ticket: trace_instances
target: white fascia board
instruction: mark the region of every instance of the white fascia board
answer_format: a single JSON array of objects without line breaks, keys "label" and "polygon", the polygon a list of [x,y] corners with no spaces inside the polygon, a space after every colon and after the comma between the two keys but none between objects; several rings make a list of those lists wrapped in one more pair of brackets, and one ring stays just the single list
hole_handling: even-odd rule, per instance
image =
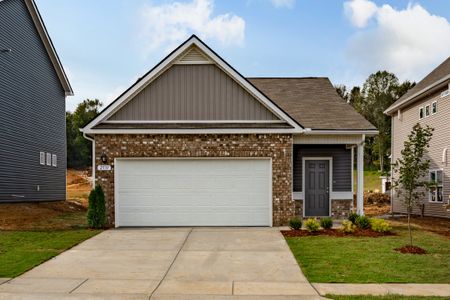
[{"label": "white fascia board", "polygon": [[359,134],[370,135],[376,135],[380,132],[377,130],[310,130],[303,133],[306,135],[352,135]]},{"label": "white fascia board", "polygon": [[52,43],[42,19],[36,5],[34,0],[25,0],[25,3],[30,14],[34,24],[47,52],[51,62],[63,87],[65,91],[65,96],[73,96],[74,94],[73,90],[55,49]]},{"label": "white fascia board", "polygon": [[202,43],[197,37],[193,36],[179,48],[171,54],[148,74],[140,80],[140,83],[134,86],[114,102],[90,123],[85,128],[87,132],[101,122],[105,120],[129,101],[139,92],[154,80],[163,71],[175,62],[175,59],[186,50],[193,45],[197,46],[200,49],[207,55],[224,71],[239,83],[243,87],[256,97],[263,105],[276,115],[285,121],[295,129],[300,132],[304,129],[300,126],[291,118],[260,92],[244,78],[229,66],[225,62]]},{"label": "white fascia board", "polygon": [[253,128],[246,129],[244,128],[230,129],[167,129],[89,129],[85,128],[79,130],[86,134],[291,134],[300,133],[302,129],[266,129],[258,128],[252,129]]}]

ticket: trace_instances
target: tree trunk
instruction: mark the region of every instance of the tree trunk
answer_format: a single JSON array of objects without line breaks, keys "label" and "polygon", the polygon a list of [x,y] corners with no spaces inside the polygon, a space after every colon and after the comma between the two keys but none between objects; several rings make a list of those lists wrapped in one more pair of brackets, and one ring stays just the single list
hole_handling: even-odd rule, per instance
[{"label": "tree trunk", "polygon": [[411,247],[413,245],[412,238],[411,226],[410,219],[410,215],[411,215],[409,211],[408,212],[408,229],[409,233],[410,243]]},{"label": "tree trunk", "polygon": [[380,168],[380,172],[383,173],[384,169],[384,155],[382,149],[383,148],[381,144],[381,140],[382,140],[380,136],[379,137],[379,142],[378,140],[379,148],[379,156]]}]

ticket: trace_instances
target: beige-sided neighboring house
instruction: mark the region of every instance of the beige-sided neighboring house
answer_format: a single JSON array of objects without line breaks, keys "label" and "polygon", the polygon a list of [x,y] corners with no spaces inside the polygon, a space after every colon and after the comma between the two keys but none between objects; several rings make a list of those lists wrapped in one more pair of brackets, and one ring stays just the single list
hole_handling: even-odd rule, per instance
[{"label": "beige-sided neighboring house", "polygon": [[339,96],[328,78],[245,78],[198,38],[193,35],[135,83],[82,129],[86,138],[93,140],[95,181],[105,190],[108,223],[115,227],[130,226],[273,226],[286,225],[291,217],[325,216],[346,217],[353,207],[353,153],[357,151],[358,179],[358,211],[363,213],[363,145],[365,135],[377,134],[376,128],[359,114]]},{"label": "beige-sided neighboring house", "polygon": [[[450,95],[450,57],[449,57],[390,107],[384,112],[392,117],[392,162],[394,162],[400,157],[404,142],[415,124],[428,125],[434,128],[433,136],[431,140],[428,155],[427,155],[431,162],[429,173],[429,181],[437,181],[438,187],[427,193],[421,200],[421,205],[414,210],[414,213],[420,214],[423,207],[424,215],[428,216],[443,217],[450,218],[450,210],[445,207],[449,202],[450,188]],[[402,213],[406,212],[397,193],[392,190],[392,211],[395,213]]]}]

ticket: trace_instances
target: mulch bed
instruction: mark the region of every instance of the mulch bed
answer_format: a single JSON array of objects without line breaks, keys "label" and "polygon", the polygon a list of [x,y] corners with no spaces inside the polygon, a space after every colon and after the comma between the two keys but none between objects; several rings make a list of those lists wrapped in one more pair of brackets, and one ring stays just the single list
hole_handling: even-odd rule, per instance
[{"label": "mulch bed", "polygon": [[369,229],[359,229],[352,233],[346,233],[341,230],[337,229],[325,229],[315,232],[310,232],[306,230],[280,230],[284,237],[294,237],[317,236],[321,236],[321,235],[337,237],[373,237],[390,236],[394,236],[397,234],[390,232],[382,233],[373,231]]},{"label": "mulch bed", "polygon": [[404,254],[417,254],[422,255],[427,253],[427,251],[422,248],[416,246],[412,246],[408,245],[410,246],[404,246],[399,248],[393,249],[396,251],[400,252]]}]

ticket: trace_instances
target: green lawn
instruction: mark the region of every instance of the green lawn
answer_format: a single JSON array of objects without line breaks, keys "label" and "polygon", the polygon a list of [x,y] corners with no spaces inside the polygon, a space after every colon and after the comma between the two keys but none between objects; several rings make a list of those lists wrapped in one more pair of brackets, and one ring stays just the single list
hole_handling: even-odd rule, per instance
[{"label": "green lawn", "polygon": [[350,296],[328,295],[327,293],[326,297],[331,299],[340,300],[435,300],[448,299],[448,297],[427,296],[404,296],[397,295],[375,296],[370,296],[366,295],[356,296]]},{"label": "green lawn", "polygon": [[8,278],[17,276],[39,264],[57,255],[67,249],[99,233],[101,231],[95,230],[81,229],[83,230],[40,231],[0,231],[0,278],[4,277]]},{"label": "green lawn", "polygon": [[338,238],[326,236],[318,236],[295,238],[287,238],[288,243],[302,270],[311,282],[364,283],[382,283],[386,282],[405,283],[450,283],[450,239],[436,234],[418,229],[414,230],[413,237],[415,244],[427,250],[429,254],[423,255],[402,254],[393,250],[408,243],[406,226],[393,229],[400,236],[394,236],[374,238],[352,237]]},{"label": "green lawn", "polygon": [[[372,191],[379,190],[381,193],[381,178],[380,180],[381,173],[378,171],[371,171],[365,170],[364,173],[364,191]],[[357,185],[356,187],[357,179],[357,172],[358,171],[354,170],[354,191],[356,191]]]}]

